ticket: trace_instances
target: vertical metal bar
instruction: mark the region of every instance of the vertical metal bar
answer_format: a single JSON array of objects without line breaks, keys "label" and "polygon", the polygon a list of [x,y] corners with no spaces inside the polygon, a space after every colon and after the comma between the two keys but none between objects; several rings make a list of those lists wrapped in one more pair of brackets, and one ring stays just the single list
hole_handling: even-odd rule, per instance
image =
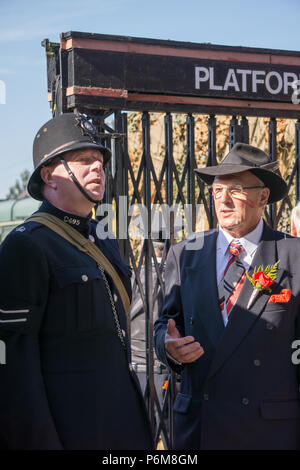
[{"label": "vertical metal bar", "polygon": [[[128,222],[128,175],[127,152],[128,151],[127,144],[127,114],[125,113],[115,112],[114,129],[117,133],[125,133],[124,137],[114,140],[112,147],[114,149],[115,167],[115,176],[114,180],[116,209],[116,233],[119,244],[119,247],[121,255],[127,264],[129,264],[129,255]],[[131,320],[129,315],[127,321],[127,327],[129,339],[131,341]],[[127,235],[124,240],[124,233],[120,234],[120,224],[127,226],[126,227]],[[121,234],[123,238],[119,238]]]},{"label": "vertical metal bar", "polygon": [[[115,157],[115,150],[114,143],[111,142],[111,140],[107,141],[105,139],[101,139],[101,144],[110,148],[112,152],[112,156],[105,168],[106,179],[105,192],[103,200],[101,201],[102,203],[111,204],[115,193],[115,180],[114,182],[116,170]],[[93,123],[100,134],[104,132],[103,120],[104,118],[102,109],[98,111],[97,115],[93,116]],[[113,113],[113,122],[112,127],[116,126],[115,125],[115,116]]]},{"label": "vertical metal bar", "polygon": [[296,203],[298,203],[300,199],[300,121],[299,118],[295,124],[295,149],[296,169],[296,177],[295,181],[296,187]]},{"label": "vertical metal bar", "polygon": [[150,162],[151,157],[150,150],[150,118],[148,112],[143,112],[142,119],[143,158],[143,201],[148,213],[147,239],[145,241],[145,286],[146,308],[145,316],[146,346],[146,388],[148,391],[145,398],[153,433],[155,436],[155,418],[154,405],[155,401],[154,370],[154,361],[152,337],[153,337],[153,321],[152,282],[152,262],[151,239],[151,185]]},{"label": "vertical metal bar", "polygon": [[[208,122],[208,153],[207,166],[212,166],[217,164],[216,155],[216,119],[215,115],[210,115]],[[215,214],[213,198],[210,192],[208,196],[209,214],[210,212],[209,228],[213,228],[215,225]]]},{"label": "vertical metal bar", "polygon": [[249,144],[249,129],[248,120],[246,116],[243,116],[241,120],[240,130],[241,132],[241,142],[248,144]]},{"label": "vertical metal bar", "polygon": [[[272,161],[275,161],[277,156],[277,152],[276,133],[276,119],[272,117],[269,122],[269,138],[268,147],[269,155]],[[273,228],[274,226],[276,215],[276,205],[274,204],[270,204],[269,207],[269,213],[271,225]]]},{"label": "vertical metal bar", "polygon": [[[115,195],[116,203],[117,237],[119,241],[119,246],[121,254],[126,263],[129,263],[129,258],[128,237],[120,239],[120,222],[128,228],[128,158],[127,151],[128,153],[127,130],[127,114],[125,113],[115,112],[115,128],[116,132],[124,134],[124,138],[119,138],[115,140],[115,151],[116,173],[115,177],[116,183],[116,188]],[[122,196],[122,203],[120,203],[121,198]],[[126,196],[126,202],[124,199]]]},{"label": "vertical metal bar", "polygon": [[209,119],[208,120],[208,153],[207,166],[212,166],[217,164],[216,153],[216,119],[215,115],[210,115]]},{"label": "vertical metal bar", "polygon": [[[123,195],[122,164],[122,149],[120,140],[116,140],[114,139],[112,143],[112,147],[114,148],[114,161],[115,165],[114,172],[114,192],[116,207],[116,220],[119,220],[120,216],[119,209],[119,196]],[[114,125],[113,127],[116,132],[120,132],[121,124],[121,116],[119,111],[114,112]],[[119,225],[117,222],[116,229],[116,235],[119,240]]]},{"label": "vertical metal bar", "polygon": [[[166,182],[165,186],[166,196],[166,202],[170,208],[173,204],[173,147],[172,124],[172,117],[170,113],[167,113],[164,118],[165,130],[165,140],[166,162]],[[173,447],[174,431],[174,426],[173,405],[175,397],[175,391],[176,377],[175,373],[171,370],[169,377],[169,382],[170,380],[168,391],[169,395],[168,400],[168,416],[169,438],[171,448]],[[174,243],[174,220],[170,219],[170,240],[167,240],[167,248]],[[171,213],[172,218],[173,213]]]},{"label": "vertical metal bar", "polygon": [[121,124],[122,124],[121,131],[124,135],[121,142],[122,144],[122,173],[124,193],[123,193],[127,198],[127,208],[126,217],[127,233],[127,237],[124,244],[123,254],[125,262],[129,265],[129,247],[128,224],[128,218],[129,196],[128,194],[129,190],[128,184],[129,176],[129,170],[128,166],[129,162],[128,147],[128,132],[127,113],[122,113],[121,117],[122,121]]},{"label": "vertical metal bar", "polygon": [[[53,110],[55,115],[61,114],[67,112],[67,106],[66,89],[68,86],[68,75],[69,71],[68,62],[68,51],[62,50],[60,47],[59,52],[59,61],[60,77],[58,89],[58,96],[56,100],[57,109]],[[72,55],[71,58],[72,62],[74,59],[74,55]],[[71,66],[70,69],[74,69]]]},{"label": "vertical metal bar", "polygon": [[195,145],[194,138],[194,117],[190,114],[189,114],[186,121],[187,129],[187,150],[188,168],[187,191],[187,202],[189,206],[192,210],[192,225],[190,228],[192,232],[195,232],[196,226],[196,218],[195,195],[195,175],[194,168],[196,167],[195,158],[194,143]]},{"label": "vertical metal bar", "polygon": [[[170,113],[167,113],[164,118],[165,130],[165,140],[166,162],[167,163],[166,170],[166,202],[170,208],[173,204],[173,147],[172,124],[172,117]],[[169,248],[170,244],[174,244],[174,224],[173,211],[170,215],[171,219],[168,221],[170,229],[170,240],[167,240],[167,247]]]},{"label": "vertical metal bar", "polygon": [[238,125],[238,121],[236,117],[234,116],[233,115],[231,121],[230,119],[229,134],[229,148],[230,150],[239,139],[238,138],[239,133],[238,130],[239,126]]}]

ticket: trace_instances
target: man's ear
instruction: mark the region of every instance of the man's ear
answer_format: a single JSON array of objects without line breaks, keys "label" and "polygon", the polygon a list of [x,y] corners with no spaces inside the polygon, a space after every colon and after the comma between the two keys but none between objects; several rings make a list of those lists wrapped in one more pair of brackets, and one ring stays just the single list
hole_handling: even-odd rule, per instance
[{"label": "man's ear", "polygon": [[57,189],[57,185],[53,178],[52,173],[53,168],[50,166],[46,166],[41,168],[40,173],[41,178],[47,186],[51,187],[53,189]]},{"label": "man's ear", "polygon": [[263,206],[267,205],[270,193],[270,189],[266,187],[262,189],[261,194],[261,205]]}]

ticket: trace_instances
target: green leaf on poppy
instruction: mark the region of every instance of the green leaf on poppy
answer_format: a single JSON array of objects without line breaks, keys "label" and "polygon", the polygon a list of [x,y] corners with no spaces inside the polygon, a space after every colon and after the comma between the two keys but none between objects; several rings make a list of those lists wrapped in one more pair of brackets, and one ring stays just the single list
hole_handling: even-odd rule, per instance
[{"label": "green leaf on poppy", "polygon": [[270,271],[272,266],[269,265],[265,268],[264,273],[264,274],[268,275],[269,271]]},{"label": "green leaf on poppy", "polygon": [[266,276],[268,276],[270,279],[275,280],[276,278],[278,266],[278,265],[280,261],[279,259],[274,265],[267,265],[264,269],[263,265],[261,265],[257,267],[255,265],[253,275],[252,277],[249,276],[247,271],[246,274],[248,279],[251,283],[254,288],[254,289],[261,290],[266,290],[270,292],[271,294],[271,289],[269,288],[263,288],[259,281],[254,281],[253,277],[254,277],[256,273],[261,272]]},{"label": "green leaf on poppy", "polygon": [[270,266],[268,272],[266,270],[265,274],[269,276],[272,280],[276,279],[277,272],[279,261],[279,259],[274,265]]},{"label": "green leaf on poppy", "polygon": [[253,279],[252,280],[252,276],[251,278],[246,270],[246,275],[248,279],[251,283],[253,286],[254,287],[255,287],[255,283]]}]

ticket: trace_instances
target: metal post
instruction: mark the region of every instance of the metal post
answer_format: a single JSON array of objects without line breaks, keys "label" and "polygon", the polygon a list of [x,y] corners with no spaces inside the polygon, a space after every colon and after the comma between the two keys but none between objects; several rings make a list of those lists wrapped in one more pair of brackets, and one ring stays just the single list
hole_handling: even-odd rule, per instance
[{"label": "metal post", "polygon": [[[276,119],[274,118],[270,118],[269,125],[269,138],[268,147],[269,155],[272,161],[275,161],[277,156],[276,132]],[[273,226],[274,228],[274,224],[276,216],[276,205],[274,204],[270,204],[269,207],[269,215],[272,228]]]},{"label": "metal post", "polygon": [[241,120],[240,130],[241,132],[240,131],[241,138],[240,136],[240,141],[244,143],[249,144],[249,129],[248,120],[246,116],[243,116]]},{"label": "metal post", "polygon": [[[105,139],[100,139],[102,145],[106,146],[110,148],[112,152],[112,156],[105,168],[106,180],[104,197],[100,204],[102,203],[111,204],[115,195],[115,186],[116,164],[116,160],[115,147],[113,141],[112,143],[110,138],[108,141]],[[99,111],[96,115],[92,116],[93,123],[97,130],[100,135],[104,134],[105,130],[104,123],[104,114],[103,110],[99,110]],[[115,126],[115,114],[113,114],[113,126]]]},{"label": "metal post", "polygon": [[186,126],[187,124],[187,152],[188,168],[187,191],[187,202],[192,208],[192,225],[189,229],[194,233],[196,229],[196,218],[195,195],[195,174],[194,170],[196,166],[195,158],[194,145],[195,144],[194,139],[194,118],[190,113],[187,117]]},{"label": "metal post", "polygon": [[239,127],[237,118],[234,116],[233,115],[231,121],[230,119],[229,136],[229,149],[231,149],[238,140],[239,142]]},{"label": "metal post", "polygon": [[[210,115],[208,122],[208,151],[207,166],[212,166],[217,164],[216,155],[216,119],[215,115]],[[215,225],[215,214],[213,198],[210,192],[208,196],[209,210],[210,215],[209,220],[209,228],[213,228]]]},{"label": "metal post", "polygon": [[[166,196],[166,202],[170,208],[173,204],[173,164],[174,166],[173,157],[173,147],[172,124],[172,117],[170,113],[167,113],[164,118],[165,130],[165,140],[166,162],[167,163],[166,170],[166,182],[165,186]],[[169,439],[171,448],[173,447],[174,427],[173,404],[175,397],[175,393],[176,375],[172,370],[169,375],[168,400],[168,407],[169,429]],[[174,243],[174,222],[171,218],[170,223],[170,240],[167,240],[167,247]],[[171,217],[174,215],[171,213]]]},{"label": "metal post", "polygon": [[[116,203],[117,237],[119,241],[119,246],[121,254],[126,263],[129,263],[128,237],[120,239],[120,219],[122,219],[122,225],[124,221],[128,229],[128,180],[129,176],[128,167],[128,151],[127,128],[127,114],[125,113],[115,112],[115,132],[125,134],[122,138],[115,139],[115,148],[116,174],[115,178],[116,180],[116,189],[115,193]],[[122,207],[120,207],[120,196],[122,196]],[[127,197],[126,204],[123,203],[125,197]]]},{"label": "metal post", "polygon": [[[118,221],[120,216],[119,209],[119,197],[124,194],[123,182],[122,177],[122,150],[121,143],[119,139],[118,140],[114,139],[112,142],[112,147],[114,155],[114,162],[115,166],[114,171],[114,194],[116,205],[116,218]],[[119,111],[114,112],[114,124],[113,129],[114,127],[115,132],[120,132],[121,128],[121,115]],[[116,229],[117,238],[119,239],[119,224],[117,224]]]},{"label": "metal post", "polygon": [[[172,123],[172,117],[170,113],[167,113],[164,118],[165,130],[165,141],[166,163],[167,163],[166,170],[166,184],[165,188],[166,194],[166,202],[170,208],[173,204],[173,151],[173,146]],[[170,214],[170,219],[168,222],[170,229],[170,240],[167,240],[167,247],[174,243],[174,222],[173,211]]]},{"label": "metal post", "polygon": [[155,414],[154,410],[155,396],[154,373],[153,336],[153,326],[152,275],[152,261],[151,238],[151,185],[150,162],[151,157],[150,150],[150,118],[148,112],[143,112],[142,119],[143,156],[143,202],[148,212],[148,217],[147,238],[144,245],[145,261],[145,286],[146,308],[145,316],[146,344],[146,390],[148,390],[145,398],[153,433],[153,436],[155,433]]},{"label": "metal post", "polygon": [[59,48],[59,60],[60,78],[57,91],[58,93],[58,98],[56,99],[56,103],[57,109],[53,110],[55,115],[61,114],[67,112],[67,105],[66,90],[68,86],[68,52]]}]

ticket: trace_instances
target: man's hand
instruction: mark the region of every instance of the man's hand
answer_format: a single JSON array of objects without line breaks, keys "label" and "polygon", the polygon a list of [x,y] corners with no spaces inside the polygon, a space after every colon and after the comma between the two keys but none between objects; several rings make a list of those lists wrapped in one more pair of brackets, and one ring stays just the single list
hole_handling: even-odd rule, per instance
[{"label": "man's hand", "polygon": [[204,351],[200,344],[196,342],[193,336],[189,336],[181,337],[179,332],[173,319],[169,319],[168,324],[167,331],[165,337],[165,348],[169,355],[177,361],[181,363],[189,363],[193,362],[203,355]]}]

